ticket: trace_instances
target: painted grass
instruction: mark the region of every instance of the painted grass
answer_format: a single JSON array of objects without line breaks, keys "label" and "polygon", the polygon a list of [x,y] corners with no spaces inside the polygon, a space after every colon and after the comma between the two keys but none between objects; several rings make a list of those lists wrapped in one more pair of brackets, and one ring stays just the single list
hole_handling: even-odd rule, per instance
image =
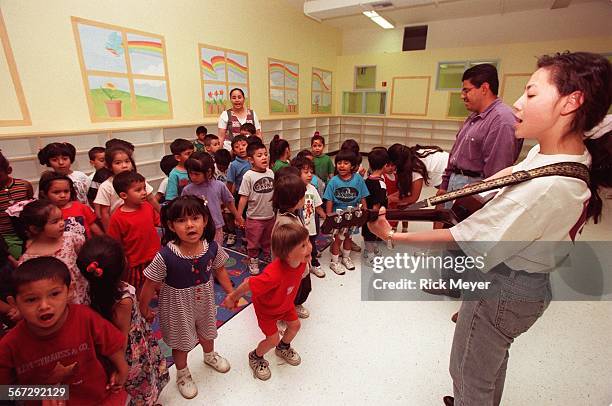
[{"label": "painted grass", "polygon": [[[132,110],[130,93],[118,90],[112,90],[113,99],[122,101],[122,118],[131,118],[139,116],[157,116],[170,114],[168,102],[150,97],[136,95],[137,113]],[[109,99],[101,89],[93,89],[90,94],[92,98],[94,110],[94,115],[101,118],[109,118],[105,103]]]}]

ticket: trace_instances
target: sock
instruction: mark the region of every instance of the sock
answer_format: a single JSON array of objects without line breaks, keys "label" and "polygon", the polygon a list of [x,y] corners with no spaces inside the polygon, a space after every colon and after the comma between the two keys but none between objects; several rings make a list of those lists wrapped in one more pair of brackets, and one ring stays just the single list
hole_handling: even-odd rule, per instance
[{"label": "sock", "polygon": [[349,248],[348,250],[343,248],[342,251],[342,255],[343,259],[345,257],[349,257],[351,252],[351,251]]},{"label": "sock", "polygon": [[261,357],[257,355],[256,350],[257,349],[253,350],[250,354],[249,352],[249,358],[254,359],[262,359],[263,357],[262,355]]},{"label": "sock", "polygon": [[209,360],[209,361],[213,359],[214,359],[214,351],[212,351],[209,353],[204,352],[204,358],[205,360]]},{"label": "sock", "polygon": [[289,348],[290,348],[290,343],[285,343],[285,342],[281,340],[277,346],[278,349],[281,350],[285,350]]},{"label": "sock", "polygon": [[189,370],[188,367],[186,367],[184,368],[179,370],[178,368],[177,371],[177,378],[184,376],[189,374]]},{"label": "sock", "polygon": [[334,263],[338,263],[339,261],[339,254],[331,254],[331,262]]}]

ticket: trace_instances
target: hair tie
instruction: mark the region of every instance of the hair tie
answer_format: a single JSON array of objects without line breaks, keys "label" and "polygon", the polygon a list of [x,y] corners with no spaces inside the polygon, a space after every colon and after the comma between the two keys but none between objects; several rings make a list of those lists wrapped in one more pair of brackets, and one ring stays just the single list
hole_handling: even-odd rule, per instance
[{"label": "hair tie", "polygon": [[86,271],[93,274],[98,278],[102,277],[103,273],[103,269],[99,267],[99,265],[97,261],[93,261],[87,266]]}]

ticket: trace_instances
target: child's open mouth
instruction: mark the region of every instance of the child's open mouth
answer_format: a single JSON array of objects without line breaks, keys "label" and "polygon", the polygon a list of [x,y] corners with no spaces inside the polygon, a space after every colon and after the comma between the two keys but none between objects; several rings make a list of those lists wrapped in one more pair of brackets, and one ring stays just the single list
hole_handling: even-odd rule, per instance
[{"label": "child's open mouth", "polygon": [[42,321],[48,321],[52,319],[53,318],[53,314],[51,313],[47,313],[49,314],[44,314],[39,317]]}]

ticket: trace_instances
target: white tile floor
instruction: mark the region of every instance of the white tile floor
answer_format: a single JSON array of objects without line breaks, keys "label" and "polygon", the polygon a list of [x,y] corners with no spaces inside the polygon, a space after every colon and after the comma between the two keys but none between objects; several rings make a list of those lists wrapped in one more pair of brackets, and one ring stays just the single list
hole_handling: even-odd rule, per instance
[{"label": "white tile floor", "polygon": [[[454,301],[422,302],[361,302],[360,297],[360,273],[358,269],[341,277],[329,271],[324,279],[313,278],[313,290],[306,304],[312,316],[303,321],[301,330],[293,344],[302,357],[302,365],[295,367],[285,364],[271,352],[266,357],[271,363],[272,378],[267,383],[254,379],[246,355],[262,337],[252,307],[248,307],[221,328],[216,343],[217,350],[231,361],[232,369],[226,374],[219,374],[204,366],[200,348],[191,351],[189,360],[191,372],[199,387],[199,397],[189,401],[181,397],[174,383],[175,369],[171,368],[171,380],[159,400],[163,405],[265,405],[289,404],[296,405],[442,405],[442,395],[452,394],[452,383],[447,369],[454,325],[449,318],[460,306]],[[553,302],[544,315],[527,333],[517,339],[511,349],[503,401],[504,405],[612,405],[612,302]],[[612,201],[607,200],[604,222],[598,230],[588,227],[584,234],[590,238],[612,240]],[[329,262],[327,251],[322,258],[323,265]],[[428,227],[411,223],[411,228]]]}]

